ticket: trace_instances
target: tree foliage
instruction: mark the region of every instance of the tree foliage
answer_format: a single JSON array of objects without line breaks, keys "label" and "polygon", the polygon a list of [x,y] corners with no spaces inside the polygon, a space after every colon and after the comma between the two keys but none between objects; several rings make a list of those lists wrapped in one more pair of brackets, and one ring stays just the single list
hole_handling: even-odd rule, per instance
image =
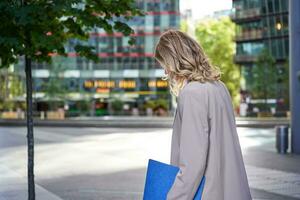
[{"label": "tree foliage", "polygon": [[180,23],[180,30],[184,32],[187,32],[188,30],[188,24],[186,20],[181,20]]},{"label": "tree foliage", "polygon": [[66,86],[64,82],[63,75],[65,69],[64,68],[61,64],[57,64],[53,63],[49,68],[50,73],[49,78],[47,82],[44,82],[42,86],[45,93],[46,100],[47,98],[50,105],[50,110],[56,110],[57,108],[57,102],[59,101],[63,101],[65,100],[65,96],[67,92],[67,90]]},{"label": "tree foliage", "polygon": [[290,83],[289,78],[289,60],[287,59],[285,63],[284,63],[282,68],[279,69],[278,77],[277,82],[278,83],[280,88],[279,91],[279,98],[283,98],[287,107],[288,108],[289,108],[290,100],[289,81]]},{"label": "tree foliage", "polygon": [[271,54],[268,49],[263,49],[259,55],[255,64],[253,67],[252,72],[252,86],[251,90],[254,98],[263,98],[265,106],[263,106],[263,109],[268,110],[267,103],[267,99],[271,97],[276,98],[277,84],[277,71],[275,63],[275,60]]},{"label": "tree foliage", "polygon": [[11,99],[18,98],[20,98],[24,93],[24,88],[22,84],[21,76],[12,72],[11,72],[10,68],[6,69],[7,68],[3,69],[0,69],[0,99],[4,101]]},{"label": "tree foliage", "polygon": [[222,74],[222,81],[226,84],[233,99],[234,106],[238,106],[240,97],[239,93],[240,89],[240,74],[239,67],[233,62],[233,58],[235,53],[235,45],[234,41],[235,35],[235,24],[231,21],[229,17],[223,17],[218,20],[216,19],[210,19],[204,20],[198,23],[196,27],[196,37],[199,42],[210,59],[212,64],[221,68]]},{"label": "tree foliage", "polygon": [[[14,0],[4,0],[0,2],[0,16],[1,20],[0,31],[0,67],[6,67],[14,63],[18,62],[18,56],[26,55],[34,61],[40,62],[42,61],[51,62],[51,55],[55,54],[66,55],[66,51],[64,45],[70,38],[77,39],[77,44],[72,48],[81,56],[86,57],[95,61],[99,60],[95,52],[94,47],[89,45],[86,41],[89,37],[89,33],[96,28],[102,28],[108,33],[112,33],[115,31],[121,32],[127,36],[133,33],[133,29],[127,25],[126,21],[137,15],[143,15],[143,13],[135,7],[134,0],[38,0]],[[131,38],[130,43],[133,44],[133,38]]]}]

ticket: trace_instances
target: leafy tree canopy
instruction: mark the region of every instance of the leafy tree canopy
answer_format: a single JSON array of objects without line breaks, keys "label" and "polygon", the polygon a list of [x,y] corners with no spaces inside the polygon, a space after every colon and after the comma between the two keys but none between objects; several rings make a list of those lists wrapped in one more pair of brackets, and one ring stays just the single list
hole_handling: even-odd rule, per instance
[{"label": "leafy tree canopy", "polygon": [[[94,50],[94,47],[85,42],[89,37],[89,32],[97,28],[102,28],[108,33],[112,33],[115,31],[122,32],[126,37],[133,33],[133,29],[127,25],[126,20],[130,20],[134,16],[145,14],[135,7],[134,0],[2,0],[0,3],[0,16],[1,20],[0,29],[0,67],[6,67],[18,61],[18,56],[26,55],[35,61],[42,61],[51,62],[51,55],[55,54],[66,55],[66,51],[63,45],[70,39],[78,39],[74,49],[80,56],[86,57],[95,61],[99,60]],[[131,37],[130,44],[134,42]]]},{"label": "leafy tree canopy", "polygon": [[266,103],[268,98],[276,98],[277,76],[277,72],[276,63],[274,58],[271,54],[269,50],[265,48],[259,54],[252,71],[253,78],[252,91],[254,97],[257,98],[264,98]]},{"label": "leafy tree canopy", "polygon": [[233,100],[234,105],[237,106],[239,103],[240,78],[241,80],[240,74],[239,67],[234,63],[233,58],[235,54],[235,41],[234,43],[235,35],[235,24],[231,21],[229,17],[223,17],[220,19],[208,19],[204,20],[197,24],[196,29],[196,37],[199,42],[210,59],[212,64],[221,68],[222,74],[222,79],[228,88]]}]

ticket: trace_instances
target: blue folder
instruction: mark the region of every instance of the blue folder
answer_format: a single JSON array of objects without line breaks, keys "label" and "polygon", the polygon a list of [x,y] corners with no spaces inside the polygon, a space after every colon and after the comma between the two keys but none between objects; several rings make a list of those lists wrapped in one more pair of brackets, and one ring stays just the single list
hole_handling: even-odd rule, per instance
[{"label": "blue folder", "polygon": [[[144,189],[143,200],[165,200],[167,196],[167,194],[171,188],[173,184],[177,174],[179,170],[179,167],[171,165],[161,162],[155,160],[149,159],[148,164],[146,176],[145,186]],[[205,176],[203,176],[197,191],[194,197],[194,200],[201,200],[201,198],[205,182]]]}]

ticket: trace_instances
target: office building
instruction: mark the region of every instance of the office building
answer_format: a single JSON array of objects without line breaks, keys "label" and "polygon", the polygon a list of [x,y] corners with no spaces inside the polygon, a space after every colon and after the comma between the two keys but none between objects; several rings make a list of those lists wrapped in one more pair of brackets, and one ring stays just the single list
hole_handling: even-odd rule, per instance
[{"label": "office building", "polygon": [[[100,58],[100,63],[95,63],[84,58],[77,56],[74,50],[74,41],[70,40],[66,46],[69,57],[53,56],[53,66],[43,63],[34,63],[33,67],[33,71],[35,99],[38,103],[38,109],[49,110],[48,102],[60,98],[58,90],[55,98],[47,94],[49,89],[49,84],[52,76],[59,75],[55,82],[51,81],[56,87],[60,88],[59,84],[66,86],[66,90],[63,96],[69,110],[78,110],[76,104],[82,101],[94,104],[96,114],[106,113],[108,109],[108,103],[113,99],[117,98],[126,103],[129,110],[133,107],[142,108],[144,103],[151,99],[165,99],[169,104],[169,109],[171,109],[171,96],[168,87],[168,82],[161,79],[165,72],[154,59],[154,47],[161,33],[165,30],[171,28],[179,28],[180,13],[179,12],[179,0],[166,0],[162,1],[154,0],[137,0],[135,5],[147,14],[143,17],[135,17],[128,23],[135,31],[136,44],[131,47],[128,43],[129,37],[125,37],[119,32],[110,35],[100,29],[91,32],[88,43],[96,46],[96,51]],[[20,60],[20,70],[23,70],[24,60]]]},{"label": "office building", "polygon": [[[288,27],[288,1],[284,0],[233,0],[233,9],[232,20],[237,24],[236,37],[236,51],[235,62],[241,66],[241,75],[245,78],[245,82],[242,86],[243,89],[242,94],[251,94],[252,85],[256,82],[252,72],[253,68],[256,64],[257,59],[263,49],[268,49],[276,62],[274,69],[277,73],[281,73],[287,64],[288,60],[289,50]],[[282,84],[278,83],[276,94],[268,98],[273,99],[274,104],[279,99],[287,95],[286,93],[288,89]]]}]

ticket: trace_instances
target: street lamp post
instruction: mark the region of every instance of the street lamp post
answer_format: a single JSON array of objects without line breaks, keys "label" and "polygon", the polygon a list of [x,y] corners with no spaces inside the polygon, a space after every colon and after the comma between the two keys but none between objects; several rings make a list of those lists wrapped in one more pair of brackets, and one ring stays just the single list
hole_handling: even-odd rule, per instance
[{"label": "street lamp post", "polygon": [[300,154],[300,125],[299,121],[300,117],[300,78],[298,77],[300,73],[300,15],[300,1],[296,0],[289,0],[289,32],[290,38],[289,42],[290,62],[290,100],[291,122],[292,146],[292,152],[295,153]]}]

